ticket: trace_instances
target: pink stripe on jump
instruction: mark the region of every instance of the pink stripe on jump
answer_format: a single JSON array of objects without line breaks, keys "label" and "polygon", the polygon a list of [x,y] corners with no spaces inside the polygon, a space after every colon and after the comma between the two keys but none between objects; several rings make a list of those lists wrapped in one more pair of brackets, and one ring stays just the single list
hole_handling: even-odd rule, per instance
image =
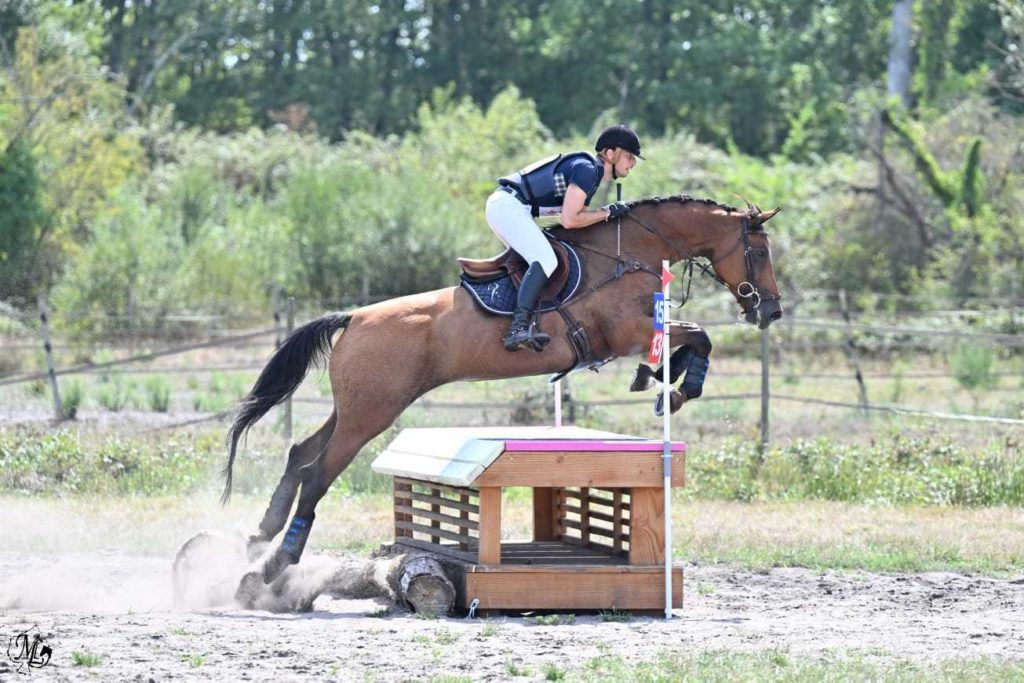
[{"label": "pink stripe on jump", "polygon": [[[577,452],[585,451],[602,452],[626,451],[631,452],[661,452],[663,442],[652,440],[625,440],[621,441],[605,440],[584,440],[573,439],[559,440],[505,440],[505,452],[541,451],[546,452],[558,451]],[[686,443],[673,441],[671,445],[672,452],[684,452],[686,448]]]}]

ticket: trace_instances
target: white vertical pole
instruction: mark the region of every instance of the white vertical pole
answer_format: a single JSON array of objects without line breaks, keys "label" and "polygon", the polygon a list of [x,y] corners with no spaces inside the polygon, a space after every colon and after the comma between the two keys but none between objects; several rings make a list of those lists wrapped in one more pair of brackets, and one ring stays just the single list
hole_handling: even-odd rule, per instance
[{"label": "white vertical pole", "polygon": [[562,389],[561,380],[559,380],[554,383],[554,413],[555,427],[562,427]]},{"label": "white vertical pole", "polygon": [[[670,350],[669,299],[670,283],[663,280],[663,306],[664,336],[662,349],[663,433],[664,514],[665,594],[665,619],[672,619],[672,560],[671,467],[672,463],[670,427],[671,408],[670,403]],[[669,260],[662,260],[663,273],[668,271],[670,264]]]}]

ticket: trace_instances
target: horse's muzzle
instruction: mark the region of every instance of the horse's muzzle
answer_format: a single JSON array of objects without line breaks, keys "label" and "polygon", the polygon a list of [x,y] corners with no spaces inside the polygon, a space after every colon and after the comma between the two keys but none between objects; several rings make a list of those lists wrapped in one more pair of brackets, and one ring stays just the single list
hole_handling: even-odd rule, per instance
[{"label": "horse's muzzle", "polygon": [[783,314],[783,309],[780,301],[776,299],[771,299],[767,300],[762,300],[758,306],[750,309],[745,312],[745,319],[747,323],[757,325],[759,329],[766,329],[775,321],[781,318]]}]

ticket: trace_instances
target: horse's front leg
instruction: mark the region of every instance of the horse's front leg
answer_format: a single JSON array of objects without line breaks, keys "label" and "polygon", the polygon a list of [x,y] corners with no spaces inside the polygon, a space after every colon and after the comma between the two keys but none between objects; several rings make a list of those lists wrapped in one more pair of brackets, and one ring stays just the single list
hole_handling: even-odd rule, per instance
[{"label": "horse's front leg", "polygon": [[[708,335],[698,324],[681,322],[671,323],[670,336],[671,345],[680,347],[669,357],[669,384],[675,384],[682,375],[684,380],[680,386],[681,391],[674,390],[670,391],[670,409],[673,414],[686,402],[702,395],[703,387],[709,365],[709,356],[713,346]],[[662,366],[652,369],[644,363],[639,363],[630,386],[630,391],[641,391],[649,388],[662,378]],[[658,396],[655,408],[656,413],[660,415],[662,411],[662,395]]]}]

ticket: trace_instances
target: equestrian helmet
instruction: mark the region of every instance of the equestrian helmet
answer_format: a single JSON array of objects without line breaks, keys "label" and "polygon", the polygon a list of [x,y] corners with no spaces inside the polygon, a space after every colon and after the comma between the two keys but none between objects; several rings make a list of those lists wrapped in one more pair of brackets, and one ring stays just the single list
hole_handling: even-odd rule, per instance
[{"label": "equestrian helmet", "polygon": [[609,127],[603,130],[598,137],[595,147],[596,151],[600,152],[605,149],[622,148],[638,157],[642,159],[640,143],[638,136],[632,129],[623,124],[619,124]]}]

